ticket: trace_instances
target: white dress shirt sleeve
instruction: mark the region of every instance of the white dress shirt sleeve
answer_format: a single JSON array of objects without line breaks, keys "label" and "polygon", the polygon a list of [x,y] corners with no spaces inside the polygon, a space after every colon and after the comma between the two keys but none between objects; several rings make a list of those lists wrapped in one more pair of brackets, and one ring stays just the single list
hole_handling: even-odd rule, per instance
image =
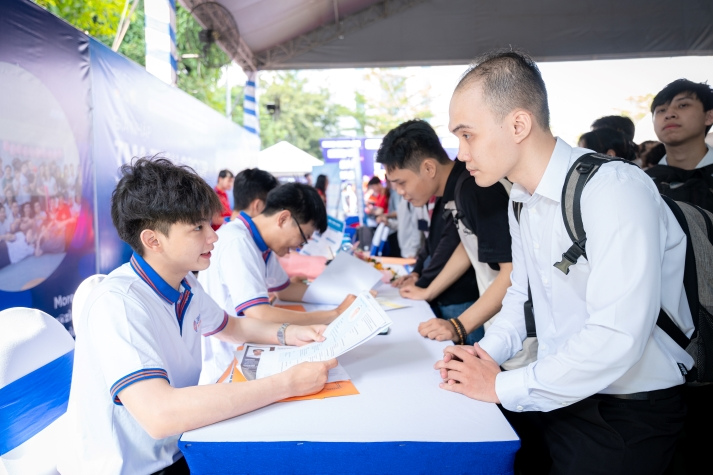
[{"label": "white dress shirt sleeve", "polygon": [[[651,341],[661,303],[661,271],[668,240],[665,213],[660,197],[646,175],[625,165],[603,167],[585,188],[581,199],[583,221],[587,236],[587,261],[582,257],[567,275],[554,268],[540,269],[544,278],[532,282],[538,335],[540,347],[537,361],[524,368],[498,374],[496,381],[496,393],[505,408],[516,411],[529,410],[549,411],[578,401],[599,392],[610,392],[613,383],[630,379],[656,384],[656,375],[650,374],[651,358],[658,358],[657,371],[669,378],[680,374],[675,361],[656,349]],[[517,296],[522,294],[523,278],[517,271],[522,272],[522,243],[513,235],[513,245],[520,249],[513,253],[515,292],[508,291],[507,322],[514,321],[514,307],[520,302]],[[538,299],[546,299],[551,305],[550,315],[538,314]],[[645,378],[640,378],[642,356],[647,362]],[[556,213],[552,226],[561,226],[561,213]],[[680,246],[680,239],[668,243],[672,246]],[[494,347],[486,335],[488,348]],[[514,325],[522,337],[522,328]]]}]

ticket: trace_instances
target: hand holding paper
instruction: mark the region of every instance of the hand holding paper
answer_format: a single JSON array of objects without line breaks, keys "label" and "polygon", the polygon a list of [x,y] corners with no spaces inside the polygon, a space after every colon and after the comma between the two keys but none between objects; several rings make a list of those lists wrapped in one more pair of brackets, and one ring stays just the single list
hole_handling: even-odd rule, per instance
[{"label": "hand holding paper", "polygon": [[391,321],[369,291],[360,293],[353,303],[335,320],[329,325],[324,333],[325,341],[312,343],[301,347],[271,352],[262,355],[257,368],[256,375],[258,379],[284,371],[293,366],[306,361],[325,361],[339,356],[371,339],[384,329],[390,326]]}]

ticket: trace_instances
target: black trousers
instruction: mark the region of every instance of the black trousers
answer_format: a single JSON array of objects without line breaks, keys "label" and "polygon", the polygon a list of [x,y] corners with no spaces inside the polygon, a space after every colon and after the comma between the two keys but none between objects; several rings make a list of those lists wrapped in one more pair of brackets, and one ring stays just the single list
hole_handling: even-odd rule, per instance
[{"label": "black trousers", "polygon": [[159,471],[153,473],[152,475],[190,475],[190,471],[184,456],[179,459],[171,465]]},{"label": "black trousers", "polygon": [[672,458],[677,438],[682,430],[686,411],[680,392],[667,398],[655,400],[624,400],[601,395],[592,396],[572,405],[549,412],[511,412],[501,407],[502,411],[521,439],[521,448],[516,455],[514,471],[516,475],[545,474],[598,474],[647,475],[664,473]]}]

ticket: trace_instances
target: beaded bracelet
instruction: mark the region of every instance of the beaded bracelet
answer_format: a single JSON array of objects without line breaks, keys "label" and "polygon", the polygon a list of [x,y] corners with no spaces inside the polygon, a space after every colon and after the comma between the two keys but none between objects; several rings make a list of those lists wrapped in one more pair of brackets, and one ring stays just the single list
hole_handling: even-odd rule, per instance
[{"label": "beaded bracelet", "polygon": [[454,320],[457,320],[455,319],[449,319],[448,321],[452,324],[455,330],[458,341],[454,341],[454,343],[459,344],[464,342],[463,332],[462,334],[461,330],[458,325]]},{"label": "beaded bracelet", "polygon": [[467,334],[467,333],[462,323],[463,322],[460,322],[459,318],[455,318],[451,320],[453,320],[459,331],[460,337],[461,337],[460,344],[466,344]]}]

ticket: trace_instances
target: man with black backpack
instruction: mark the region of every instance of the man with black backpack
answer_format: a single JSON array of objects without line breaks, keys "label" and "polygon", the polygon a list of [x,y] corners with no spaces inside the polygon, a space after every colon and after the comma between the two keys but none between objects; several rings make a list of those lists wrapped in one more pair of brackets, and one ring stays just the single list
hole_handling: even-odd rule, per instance
[{"label": "man with black backpack", "polygon": [[[506,176],[513,184],[509,198],[522,206],[517,220],[512,206],[509,213],[513,263],[512,281],[501,310],[480,342],[470,347],[447,346],[443,359],[435,364],[443,380],[440,387],[479,400],[498,403],[521,437],[521,449],[516,458],[516,473],[562,473],[661,474],[670,461],[686,412],[679,389],[694,359],[655,323],[662,308],[688,337],[695,331],[682,281],[687,237],[650,179],[637,166],[617,161],[605,163],[585,185],[579,208],[565,211],[580,215],[588,238],[578,244],[587,251],[568,266],[561,254],[574,244],[566,230],[561,204],[565,180],[573,164],[590,150],[571,147],[551,134],[546,89],[537,65],[524,53],[510,50],[488,53],[462,77],[451,99],[449,128],[459,138],[459,156],[480,186],[489,186]],[[525,302],[532,302],[539,346],[537,360],[523,367],[501,372],[500,365],[520,350],[526,337]],[[527,451],[542,442],[543,450]]]},{"label": "man with black backpack", "polygon": [[657,165],[645,170],[654,180],[661,193],[675,200],[693,203],[713,213],[713,148],[705,143],[705,138],[713,123],[713,89],[706,83],[695,83],[686,79],[679,79],[669,84],[654,97],[651,108],[655,133],[666,149],[666,154]]}]

